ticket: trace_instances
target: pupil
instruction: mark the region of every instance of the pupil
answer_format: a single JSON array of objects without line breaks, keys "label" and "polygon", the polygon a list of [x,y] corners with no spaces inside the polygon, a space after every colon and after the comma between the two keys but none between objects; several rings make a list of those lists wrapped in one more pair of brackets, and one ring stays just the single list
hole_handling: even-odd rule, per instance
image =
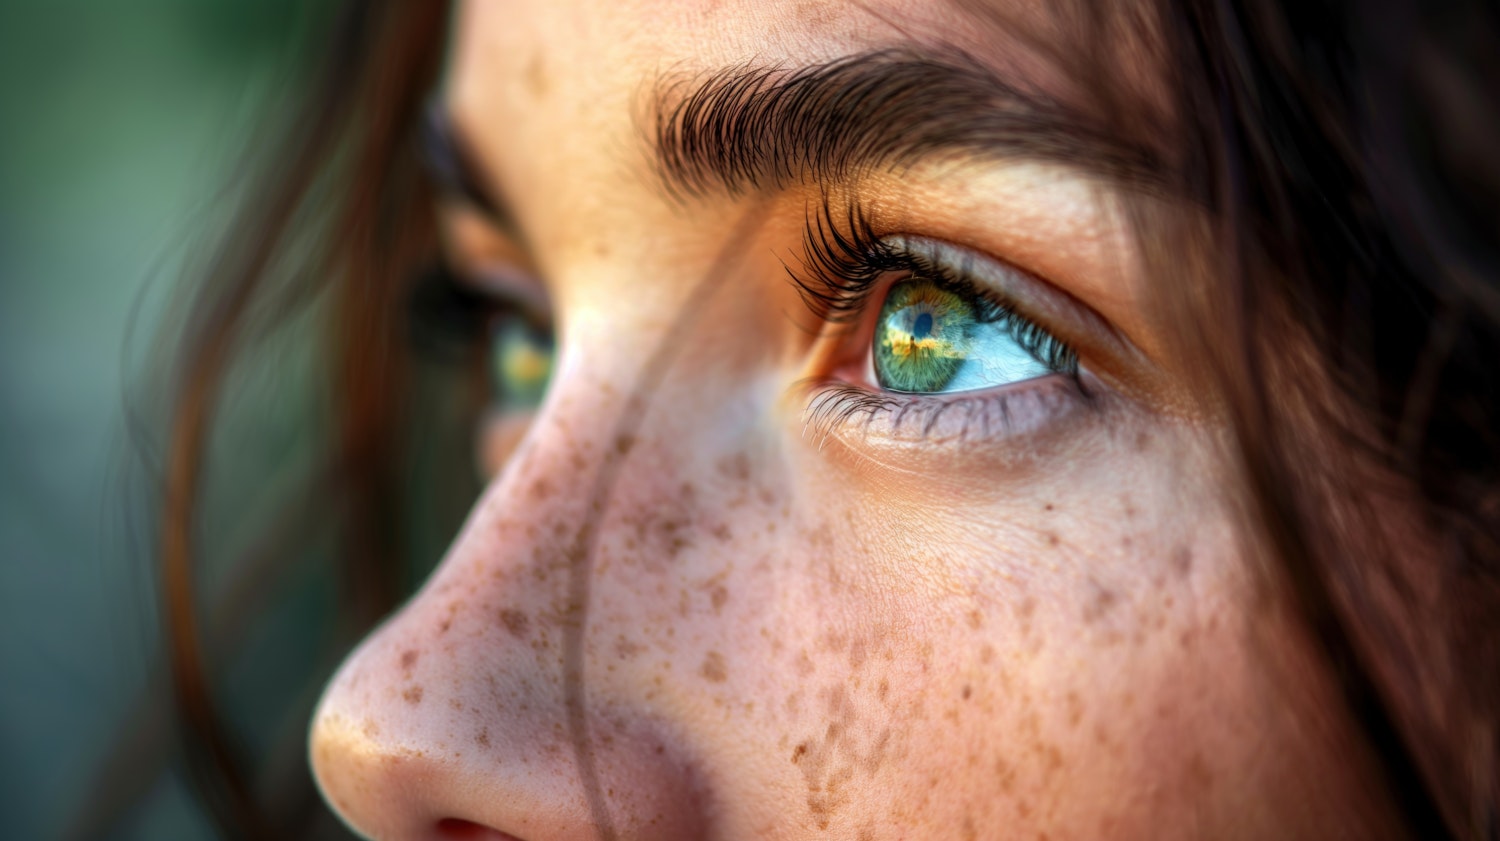
[{"label": "pupil", "polygon": [[931,332],[933,319],[931,313],[922,313],[916,318],[913,328],[912,333],[915,338],[920,339],[926,338]]}]

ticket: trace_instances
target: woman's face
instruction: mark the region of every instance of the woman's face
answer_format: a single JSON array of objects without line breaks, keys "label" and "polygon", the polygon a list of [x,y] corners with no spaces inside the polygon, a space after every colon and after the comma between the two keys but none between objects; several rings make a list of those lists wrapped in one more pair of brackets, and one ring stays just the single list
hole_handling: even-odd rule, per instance
[{"label": "woman's face", "polygon": [[[1089,130],[1098,91],[1072,74],[1080,48],[1050,3],[867,2],[514,0],[463,3],[443,100],[501,214],[496,220],[456,205],[445,210],[449,244],[473,284],[549,303],[559,353],[546,398],[533,415],[500,415],[480,438],[493,478],[444,562],[421,592],[350,657],[324,697],[312,731],[312,759],[325,796],[353,827],[378,838],[1320,838],[1373,835],[1385,822],[1358,744],[1295,621],[1234,532],[1220,434],[1147,302],[1155,290],[1123,211],[1150,193],[1145,139]],[[1161,108],[1148,48],[1118,40],[1099,60],[1131,108]]]}]

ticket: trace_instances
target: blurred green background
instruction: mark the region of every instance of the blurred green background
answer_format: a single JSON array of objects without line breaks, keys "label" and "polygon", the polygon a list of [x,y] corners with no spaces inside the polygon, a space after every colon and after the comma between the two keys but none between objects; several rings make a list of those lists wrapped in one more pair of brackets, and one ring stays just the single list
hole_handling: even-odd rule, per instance
[{"label": "blurred green background", "polygon": [[54,838],[90,809],[115,814],[103,835],[112,838],[209,838],[215,835],[160,748],[137,751],[136,790],[116,789],[123,803],[103,803],[96,785],[101,757],[125,733],[144,742],[161,741],[160,715],[129,714],[149,687],[158,643],[149,552],[151,500],[132,458],[125,408],[132,400],[165,306],[170,303],[183,254],[219,208],[227,165],[243,148],[258,105],[286,73],[301,20],[326,3],[280,0],[0,0],[0,503],[0,838]]}]

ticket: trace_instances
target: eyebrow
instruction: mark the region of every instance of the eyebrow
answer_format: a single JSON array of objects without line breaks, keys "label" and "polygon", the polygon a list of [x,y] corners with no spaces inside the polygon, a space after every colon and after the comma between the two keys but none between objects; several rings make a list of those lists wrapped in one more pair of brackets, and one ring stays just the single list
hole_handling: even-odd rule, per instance
[{"label": "eyebrow", "polygon": [[798,69],[744,65],[719,71],[700,83],[671,79],[660,84],[655,97],[654,146],[657,168],[668,192],[697,198],[717,191],[733,195],[805,182],[847,182],[879,170],[900,172],[924,161],[1025,160],[1063,164],[1123,185],[1160,188],[1166,179],[1161,157],[1148,147],[1132,142],[1094,116],[1035,90],[1024,89],[956,50],[941,56],[902,49],[870,52]]},{"label": "eyebrow", "polygon": [[421,123],[418,140],[419,154],[430,183],[439,194],[471,205],[507,234],[519,239],[519,229],[504,202],[492,192],[477,161],[464,137],[453,123],[450,115],[440,102],[434,101],[427,106]]}]

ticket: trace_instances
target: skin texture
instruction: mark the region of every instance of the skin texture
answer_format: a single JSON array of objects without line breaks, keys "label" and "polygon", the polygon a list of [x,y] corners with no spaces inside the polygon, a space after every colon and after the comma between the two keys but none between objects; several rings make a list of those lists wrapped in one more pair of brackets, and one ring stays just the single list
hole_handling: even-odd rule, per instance
[{"label": "skin texture", "polygon": [[[634,2],[514,0],[463,4],[445,99],[516,231],[488,230],[471,211],[448,209],[455,263],[532,279],[551,301],[561,354],[548,397],[534,418],[498,418],[480,449],[495,476],[442,565],[420,593],[353,654],[328,689],[312,727],[311,758],[326,798],[356,830],[375,838],[911,838],[1377,838],[1388,821],[1361,749],[1300,629],[1233,528],[1232,473],[1219,457],[1217,424],[1200,412],[1144,301],[1150,289],[1113,196],[1064,166],[944,160],[847,184],[886,232],[931,238],[1028,272],[1016,294],[1079,349],[1088,401],[1045,381],[1006,386],[1006,424],[990,409],[957,408],[932,422],[809,420],[810,376],[862,382],[872,313],[843,331],[819,324],[790,282],[815,184],[685,198],[664,191],[651,160],[649,99],[663,77],[691,78],[742,62],[799,66],[881,47],[950,43],[993,61],[997,71],[1068,97],[1068,82],[1014,28],[1046,31],[1045,4],[1000,4],[1011,30],[929,3]],[[1143,59],[1120,69],[1150,87]]]}]

